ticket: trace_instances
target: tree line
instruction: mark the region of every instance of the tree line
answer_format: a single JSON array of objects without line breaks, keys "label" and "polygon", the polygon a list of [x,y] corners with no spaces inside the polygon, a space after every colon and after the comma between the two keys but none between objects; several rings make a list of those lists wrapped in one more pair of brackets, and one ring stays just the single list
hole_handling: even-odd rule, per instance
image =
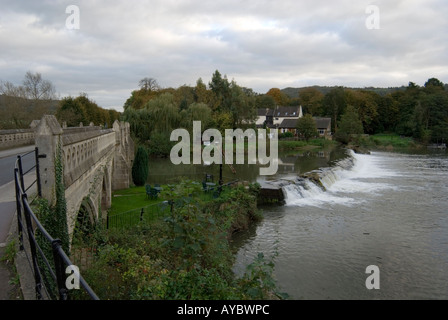
[{"label": "tree line", "polygon": [[255,122],[258,95],[251,89],[240,86],[234,80],[230,80],[217,70],[213,74],[207,86],[200,77],[194,86],[183,85],[176,89],[172,88],[162,89],[154,78],[144,78],[139,82],[140,89],[134,90],[129,98],[125,103],[122,119],[130,123],[132,133],[139,144],[147,145],[151,154],[163,156],[168,155],[171,149],[170,135],[172,130],[181,127],[191,131],[193,121],[201,121],[203,130],[211,127],[223,131],[230,128],[245,128]]},{"label": "tree line", "polygon": [[337,133],[359,133],[374,134],[388,132],[410,137],[424,143],[437,142],[446,142],[448,138],[448,86],[435,78],[429,78],[422,87],[412,82],[402,90],[398,90],[382,95],[372,90],[337,87],[325,94],[314,88],[305,88],[300,90],[297,100],[303,107],[304,113],[308,113],[314,116],[326,116],[332,118],[332,132]]},{"label": "tree line", "polygon": [[177,88],[162,88],[154,78],[145,78],[139,81],[139,89],[133,91],[125,103],[123,113],[102,108],[82,93],[77,97],[68,97],[58,99],[54,85],[39,73],[27,72],[21,85],[15,85],[10,82],[0,82],[0,129],[28,128],[32,120],[39,120],[43,114],[55,114],[61,122],[66,121],[68,126],[78,126],[80,122],[86,125],[92,122],[109,128],[117,118],[131,123],[131,131],[138,143],[149,146],[151,154],[168,155],[172,144],[168,139],[172,130],[180,127],[191,129],[193,120],[202,121],[202,129],[215,128],[220,130],[253,127],[259,108],[274,108],[278,106],[302,106],[304,113],[317,117],[332,117],[332,132],[341,134],[360,133],[373,134],[386,132],[414,138],[425,143],[448,141],[448,86],[435,78],[428,79],[422,87],[410,81],[407,87],[401,87],[394,90],[372,90],[372,88],[358,89],[340,87],[326,88],[324,92],[317,87],[302,88],[293,96],[278,88],[272,88],[263,94],[258,94],[251,89],[241,86],[216,70],[207,85],[200,77],[194,86],[183,85]]},{"label": "tree line", "polygon": [[77,97],[65,97],[61,100],[56,93],[56,89],[52,82],[43,78],[41,74],[28,71],[25,75],[24,79],[20,85],[16,85],[8,81],[0,81],[0,130],[13,129],[25,129],[29,128],[32,121],[41,119],[43,115],[48,114],[55,115],[61,123],[66,122],[68,126],[78,126],[81,122],[85,125],[89,125],[92,122],[96,125],[107,127],[111,127],[114,121],[120,119],[120,113],[114,110],[104,109],[88,98],[87,94],[82,93]]}]

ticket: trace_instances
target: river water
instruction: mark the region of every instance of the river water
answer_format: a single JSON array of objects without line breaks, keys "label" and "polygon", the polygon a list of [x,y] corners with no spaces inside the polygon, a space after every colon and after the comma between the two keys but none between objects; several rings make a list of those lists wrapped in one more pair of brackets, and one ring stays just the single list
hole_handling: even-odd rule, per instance
[{"label": "river water", "polygon": [[[398,153],[374,152],[370,155],[349,154],[354,158],[353,166],[347,168],[333,163],[331,172],[321,179],[326,191],[314,185],[291,185],[284,187],[287,197],[285,206],[261,207],[265,219],[246,232],[238,234],[234,240],[236,255],[235,273],[240,274],[260,251],[268,258],[274,256],[275,266],[274,276],[281,291],[288,293],[292,299],[448,299],[448,158],[446,152],[418,155]],[[379,289],[366,289],[366,279],[371,275],[366,273],[366,268],[371,265],[377,266],[379,270]]]},{"label": "river water", "polygon": [[[241,275],[260,251],[268,259],[273,256],[275,264],[274,276],[280,291],[288,293],[291,299],[448,299],[448,152],[417,154],[374,152],[370,155],[360,155],[337,148],[328,151],[283,153],[279,155],[279,169],[276,176],[259,176],[258,166],[234,165],[237,173],[233,174],[228,166],[223,166],[225,182],[237,179],[263,183],[278,179],[292,180],[300,174],[320,168],[327,168],[321,179],[326,191],[307,181],[282,187],[287,197],[285,205],[260,207],[265,218],[249,230],[235,235],[233,242],[236,257],[235,272]],[[219,166],[175,166],[166,160],[151,160],[149,183],[168,183],[181,176],[193,179],[202,179],[206,173],[213,174],[216,182],[219,175]],[[379,289],[366,289],[366,279],[371,275],[366,273],[366,268],[373,265],[379,268]]]}]

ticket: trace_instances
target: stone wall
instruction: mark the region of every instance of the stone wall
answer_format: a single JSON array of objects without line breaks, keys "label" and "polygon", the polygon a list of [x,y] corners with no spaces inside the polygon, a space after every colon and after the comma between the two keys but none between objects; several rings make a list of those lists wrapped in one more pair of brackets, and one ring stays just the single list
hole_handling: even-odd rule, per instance
[{"label": "stone wall", "polygon": [[0,150],[10,149],[23,146],[32,145],[35,143],[35,134],[34,129],[15,129],[13,130],[0,130]]}]

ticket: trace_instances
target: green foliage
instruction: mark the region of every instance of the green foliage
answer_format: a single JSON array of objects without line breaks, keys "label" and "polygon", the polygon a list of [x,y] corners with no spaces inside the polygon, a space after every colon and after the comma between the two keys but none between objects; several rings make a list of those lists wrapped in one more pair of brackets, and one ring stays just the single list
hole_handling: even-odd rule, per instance
[{"label": "green foliage", "polygon": [[317,136],[318,134],[315,121],[311,115],[312,114],[306,114],[304,117],[300,118],[297,122],[297,128],[299,132],[299,135],[303,136],[307,141],[311,138]]},{"label": "green foliage", "polygon": [[358,112],[353,106],[349,105],[346,110],[339,123],[339,128],[335,135],[336,140],[343,143],[348,144],[351,140],[351,136],[354,135],[363,134],[363,126],[361,120],[359,119]]},{"label": "green foliage", "polygon": [[176,105],[173,94],[169,93],[163,93],[155,98],[151,100],[143,107],[148,110],[149,116],[152,121],[152,132],[159,133],[171,132],[174,128],[175,129],[179,127],[180,120],[180,111]]},{"label": "green foliage", "polygon": [[289,138],[294,137],[294,134],[293,133],[288,131],[288,132],[282,133],[281,132],[278,136],[279,139]]},{"label": "green foliage", "polygon": [[101,299],[148,299],[175,300],[196,299],[204,300],[251,299],[270,299],[276,295],[275,282],[272,275],[274,267],[273,261],[266,262],[264,258],[257,257],[253,264],[249,265],[248,274],[240,279],[236,278],[232,270],[234,259],[228,241],[229,230],[236,230],[235,225],[243,226],[249,222],[243,223],[244,217],[248,221],[261,218],[256,209],[256,198],[261,186],[254,184],[247,189],[243,187],[231,188],[222,193],[222,197],[206,201],[201,200],[201,185],[188,180],[182,180],[177,184],[164,187],[161,197],[173,205],[171,213],[163,219],[141,224],[131,229],[115,231],[109,230],[107,243],[99,247],[93,264],[82,274]]},{"label": "green foliage", "polygon": [[174,142],[170,141],[170,134],[167,132],[154,132],[151,137],[151,139],[149,143],[149,154],[153,156],[164,157],[170,156],[170,152],[172,148],[175,144],[177,142]]},{"label": "green foliage", "polygon": [[377,149],[404,149],[417,147],[413,139],[409,137],[400,136],[396,134],[377,134],[366,137],[358,137],[354,139],[353,143],[370,148]]},{"label": "green foliage", "polygon": [[67,123],[67,126],[72,127],[78,126],[82,122],[85,127],[92,122],[96,125],[108,126],[106,127],[111,128],[115,120],[120,119],[120,113],[114,110],[109,110],[101,108],[94,102],[89,99],[86,94],[82,94],[76,98],[70,97],[66,97],[61,100],[56,115],[59,121]]},{"label": "green foliage", "polygon": [[181,119],[181,127],[189,130],[190,134],[192,134],[193,121],[201,121],[201,125],[202,131],[212,127],[213,120],[212,117],[212,110],[207,104],[203,103],[191,103],[186,109],[182,111],[180,115]]},{"label": "green foliage", "polygon": [[149,164],[148,153],[145,147],[141,146],[139,146],[136,154],[132,168],[132,177],[133,181],[136,186],[142,186],[145,184],[148,177],[149,171]]},{"label": "green foliage", "polygon": [[122,115],[122,121],[129,122],[130,126],[131,135],[135,138],[136,142],[142,144],[146,143],[150,140],[152,128],[152,124],[153,122],[150,113],[147,109],[141,109],[127,108]]},{"label": "green foliage", "polygon": [[13,240],[6,245],[5,252],[0,258],[0,262],[3,262],[12,266],[15,268],[14,264],[16,255],[17,253],[16,242],[17,241]]},{"label": "green foliage", "polygon": [[249,298],[255,300],[272,299],[275,297],[281,299],[287,299],[289,298],[288,294],[279,292],[277,290],[275,280],[272,275],[274,270],[275,265],[274,261],[275,255],[268,262],[263,253],[258,253],[258,254],[254,261],[247,266],[247,271],[241,280],[240,278],[240,283]]}]

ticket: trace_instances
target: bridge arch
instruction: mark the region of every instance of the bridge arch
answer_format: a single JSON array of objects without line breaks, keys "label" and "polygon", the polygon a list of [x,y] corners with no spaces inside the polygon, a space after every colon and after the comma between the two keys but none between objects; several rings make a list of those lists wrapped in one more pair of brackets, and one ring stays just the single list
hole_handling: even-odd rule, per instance
[{"label": "bridge arch", "polygon": [[79,208],[74,221],[73,226],[73,230],[71,234],[71,244],[75,243],[78,244],[83,243],[89,235],[93,233],[96,222],[95,206],[90,197],[85,197],[82,201]]}]

